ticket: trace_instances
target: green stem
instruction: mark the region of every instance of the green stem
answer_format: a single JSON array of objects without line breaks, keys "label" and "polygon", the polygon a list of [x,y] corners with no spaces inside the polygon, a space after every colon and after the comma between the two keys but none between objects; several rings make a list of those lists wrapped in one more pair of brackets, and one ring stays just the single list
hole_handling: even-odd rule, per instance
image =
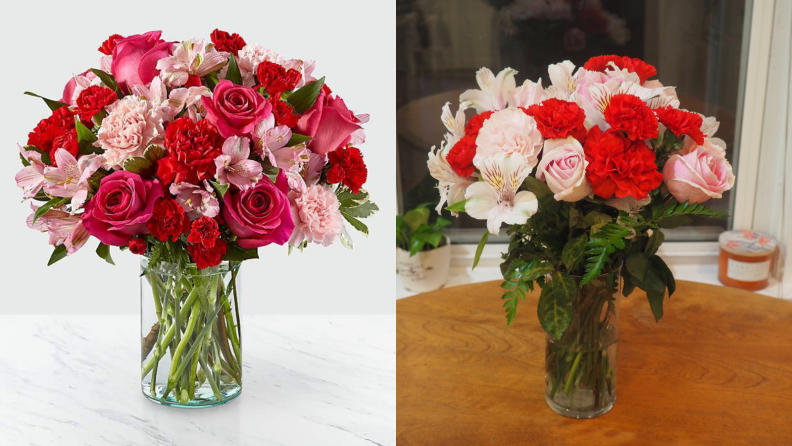
[{"label": "green stem", "polygon": [[174,387],[178,382],[178,376],[176,372],[181,361],[181,356],[196,325],[200,312],[200,306],[196,301],[192,307],[188,324],[183,337],[176,347],[171,365],[168,381],[169,387]]},{"label": "green stem", "polygon": [[569,393],[571,389],[578,366],[582,357],[582,352],[578,352],[576,356],[571,369],[567,378],[564,390],[566,394]]},{"label": "green stem", "polygon": [[207,376],[207,380],[208,380],[213,393],[216,398],[221,402],[224,398],[217,385],[214,378],[213,373],[206,362],[202,355],[199,359],[202,369]]},{"label": "green stem", "polygon": [[[153,355],[149,359],[142,367],[142,377],[145,377],[152,369],[155,363],[159,362],[168,346],[174,338],[176,330],[175,324],[169,326],[161,342],[160,342],[155,346]],[[187,317],[187,313],[193,304],[196,298],[195,294],[191,293],[180,312],[180,318],[183,319]]]}]

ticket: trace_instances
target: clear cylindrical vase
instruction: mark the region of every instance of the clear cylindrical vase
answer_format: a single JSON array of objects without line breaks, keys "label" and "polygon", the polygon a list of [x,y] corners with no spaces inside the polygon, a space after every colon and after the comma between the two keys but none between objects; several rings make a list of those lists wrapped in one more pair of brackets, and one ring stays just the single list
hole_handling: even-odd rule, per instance
[{"label": "clear cylindrical vase", "polygon": [[215,267],[199,270],[192,264],[182,266],[161,262],[149,268],[149,258],[143,257],[141,261],[141,325],[142,391],[145,396],[156,403],[178,407],[207,407],[225,403],[240,395],[242,382],[241,332],[238,304],[239,263],[224,262]]},{"label": "clear cylindrical vase", "polygon": [[[579,288],[573,303],[573,314],[570,324],[559,340],[547,333],[545,366],[546,372],[546,401],[550,408],[559,414],[578,419],[597,417],[609,411],[616,401],[617,353],[618,327],[621,291],[620,268],[607,274],[601,275]],[[582,278],[575,278],[579,285]]]}]

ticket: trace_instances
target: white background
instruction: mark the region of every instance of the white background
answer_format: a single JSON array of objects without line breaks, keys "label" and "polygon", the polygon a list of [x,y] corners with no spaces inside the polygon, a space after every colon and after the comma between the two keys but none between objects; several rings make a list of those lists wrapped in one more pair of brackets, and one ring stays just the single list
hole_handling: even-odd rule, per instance
[{"label": "white background", "polygon": [[0,32],[4,45],[0,80],[3,90],[0,112],[0,181],[2,244],[2,302],[0,313],[137,313],[139,307],[138,256],[112,249],[116,267],[106,263],[93,253],[97,243],[94,239],[74,255],[50,267],[45,266],[53,248],[47,244],[47,235],[27,228],[25,221],[30,211],[13,179],[20,167],[17,144],[26,144],[28,132],[50,112],[41,100],[21,94],[28,90],[58,100],[70,76],[97,65],[100,44],[111,34],[129,35],[161,29],[165,40],[183,40],[194,37],[208,38],[214,28],[238,33],[249,43],[260,43],[288,57],[317,60],[316,77],[326,76],[328,85],[357,113],[371,113],[371,122],[366,125],[367,141],[361,148],[370,173],[366,187],[382,211],[365,221],[372,233],[368,238],[350,228],[356,246],[352,252],[337,243],[327,249],[317,245],[288,256],[285,247],[271,246],[259,249],[260,259],[243,263],[241,309],[247,313],[288,314],[395,314],[393,289],[395,190],[395,12],[392,4],[381,1],[227,1],[171,3],[140,1],[130,2],[16,2],[4,9],[0,22]]}]

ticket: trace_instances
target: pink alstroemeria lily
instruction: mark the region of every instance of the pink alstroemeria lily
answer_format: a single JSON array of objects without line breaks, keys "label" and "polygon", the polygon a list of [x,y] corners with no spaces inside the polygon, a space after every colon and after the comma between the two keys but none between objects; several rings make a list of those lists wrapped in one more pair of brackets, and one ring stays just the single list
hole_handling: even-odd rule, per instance
[{"label": "pink alstroemeria lily", "polygon": [[90,178],[104,162],[104,157],[94,154],[84,155],[78,160],[65,149],[58,149],[55,153],[55,157],[58,167],[45,167],[44,172],[44,189],[46,193],[53,196],[66,198],[71,197],[71,207],[72,213],[79,209],[87,199]]},{"label": "pink alstroemeria lily", "polygon": [[268,157],[271,152],[285,146],[291,138],[292,132],[289,127],[282,125],[275,126],[274,116],[271,114],[255,127],[253,134],[255,145],[254,152],[263,158]]},{"label": "pink alstroemeria lily", "polygon": [[246,190],[256,184],[263,176],[262,169],[262,165],[258,162],[249,159],[250,153],[250,139],[244,137],[230,136],[224,143],[222,149],[222,155],[218,156],[215,160],[217,170],[216,175],[217,180],[222,184],[231,184],[242,190]]},{"label": "pink alstroemeria lily", "polygon": [[161,71],[161,76],[166,85],[173,87],[178,87],[187,84],[191,76],[201,77],[219,69],[225,64],[228,58],[228,53],[215,51],[212,42],[206,42],[202,39],[191,39],[183,42],[173,44],[172,55],[159,60],[155,67]]},{"label": "pink alstroemeria lily", "polygon": [[483,160],[480,166],[481,172],[481,180],[467,187],[465,194],[466,201],[465,210],[471,217],[482,220],[487,220],[487,226],[490,233],[497,235],[502,223],[513,224],[525,224],[530,217],[538,211],[538,202],[535,195],[528,191],[517,191],[525,179],[530,174],[531,168],[523,156],[517,153],[509,155],[500,153]]},{"label": "pink alstroemeria lily", "polygon": [[28,151],[20,146],[20,152],[22,156],[29,164],[18,172],[15,177],[18,187],[23,189],[25,198],[31,198],[36,196],[43,186],[45,181],[44,174],[44,170],[46,166],[41,159],[41,154],[35,151]]},{"label": "pink alstroemeria lily", "polygon": [[29,227],[49,234],[49,244],[53,246],[65,245],[68,255],[73,254],[83,246],[90,236],[84,227],[80,215],[73,215],[61,209],[51,209],[41,216],[34,222],[34,215],[38,207],[31,204],[31,209],[35,212],[27,218],[27,223]]},{"label": "pink alstroemeria lily", "polygon": [[190,219],[194,220],[203,216],[214,218],[220,213],[219,201],[215,195],[212,187],[204,179],[203,186],[186,183],[172,183],[169,189],[170,193],[176,197],[176,201],[181,204]]}]

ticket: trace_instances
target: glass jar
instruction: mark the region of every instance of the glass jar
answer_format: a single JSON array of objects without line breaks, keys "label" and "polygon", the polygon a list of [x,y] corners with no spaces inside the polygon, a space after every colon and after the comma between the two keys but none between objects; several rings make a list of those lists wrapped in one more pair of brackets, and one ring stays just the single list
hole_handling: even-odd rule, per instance
[{"label": "glass jar", "polygon": [[[570,324],[559,340],[546,333],[546,401],[552,410],[564,416],[581,419],[597,417],[609,411],[616,401],[617,353],[619,306],[621,292],[620,268],[610,273],[601,275],[579,288],[573,303],[574,312]],[[580,284],[580,277],[574,278]]]},{"label": "glass jar", "polygon": [[156,403],[179,407],[204,407],[222,404],[238,396],[241,392],[242,378],[241,333],[238,304],[239,263],[224,262],[215,267],[198,270],[193,263],[180,267],[165,262],[148,269],[149,259],[144,256],[141,260],[141,331],[142,389],[145,396]]},{"label": "glass jar", "polygon": [[719,237],[719,281],[727,286],[752,291],[756,291],[766,288],[769,284],[770,272],[777,245],[776,241],[772,237],[750,230],[732,230],[721,233]]}]

